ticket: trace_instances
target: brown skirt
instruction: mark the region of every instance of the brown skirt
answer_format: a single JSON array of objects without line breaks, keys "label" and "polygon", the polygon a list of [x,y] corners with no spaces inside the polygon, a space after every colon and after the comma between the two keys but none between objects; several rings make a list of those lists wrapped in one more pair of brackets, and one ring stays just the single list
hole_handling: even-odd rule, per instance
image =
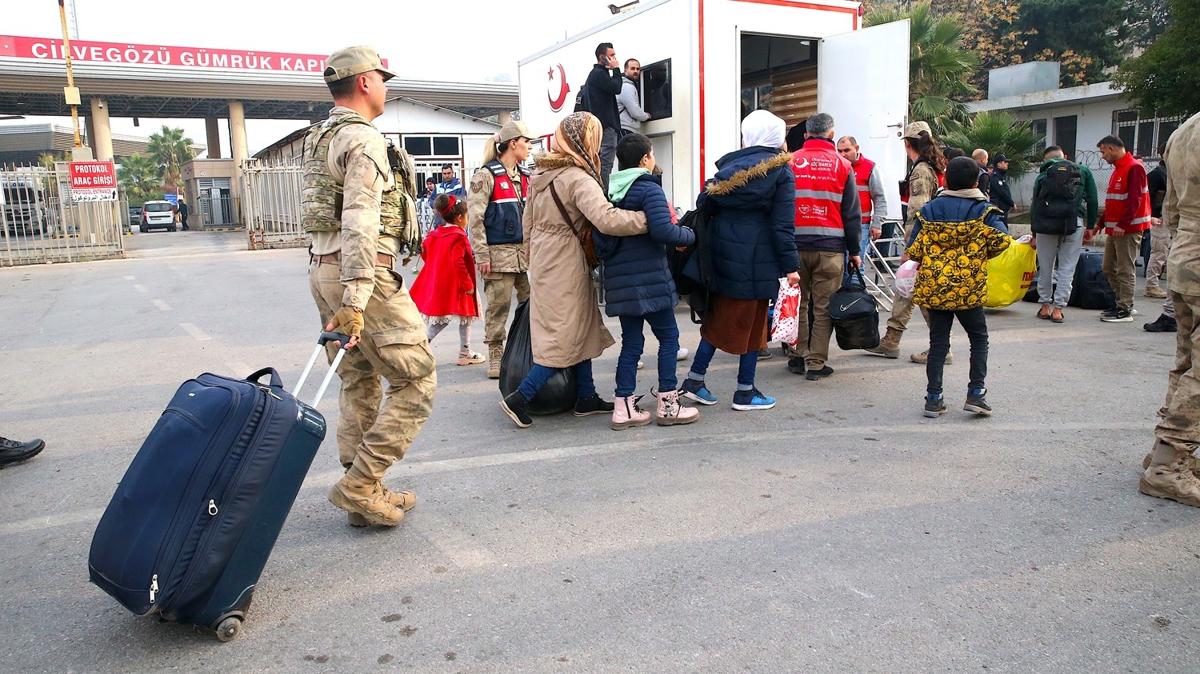
[{"label": "brown skirt", "polygon": [[713,294],[712,299],[712,307],[701,327],[701,336],[722,351],[736,355],[760,351],[766,348],[768,340],[768,300],[757,300],[735,299]]}]

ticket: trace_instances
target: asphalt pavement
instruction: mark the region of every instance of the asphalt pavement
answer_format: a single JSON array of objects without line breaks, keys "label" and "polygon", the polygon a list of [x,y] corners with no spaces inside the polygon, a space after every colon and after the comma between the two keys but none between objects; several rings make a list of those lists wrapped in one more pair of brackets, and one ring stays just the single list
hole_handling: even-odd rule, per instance
[{"label": "asphalt pavement", "polygon": [[[87,580],[87,555],[94,527],[123,472],[178,384],[204,371],[242,376],[270,364],[294,382],[320,326],[307,287],[304,250],[244,251],[244,233],[181,232],[130,236],[128,260],[0,269],[0,312],[9,328],[0,350],[0,435],[47,440],[41,457],[0,471],[0,670],[16,672],[683,671],[927,672],[1195,672],[1200,634],[1200,510],[1139,495],[1135,486],[1174,355],[1174,336],[1144,333],[1140,324],[1158,316],[1159,302],[1139,297],[1137,323],[1102,325],[1095,312],[1069,310],[1064,325],[1036,320],[1031,303],[989,313],[991,419],[973,418],[959,411],[967,379],[966,334],[954,328],[955,361],[946,371],[949,414],[935,421],[921,417],[924,370],[915,364],[832,350],[833,377],[816,383],[788,373],[780,356],[759,364],[759,387],[780,400],[772,412],[732,412],[736,358],[718,354],[708,379],[721,401],[692,426],[612,432],[605,418],[539,417],[531,430],[517,430],[498,408],[498,391],[481,366],[455,367],[456,332],[435,340],[439,382],[433,418],[386,484],[417,491],[420,504],[396,530],[352,530],[325,495],[340,474],[332,431],[318,455],[270,560],[240,638],[222,645],[209,633],[132,616]],[[597,384],[611,397],[616,346],[595,363]],[[917,317],[903,345],[904,355],[925,347],[924,326]],[[684,344],[694,350],[699,331],[679,312]],[[336,424],[336,395],[331,391],[319,409]],[[638,386],[654,385],[652,356]]]}]

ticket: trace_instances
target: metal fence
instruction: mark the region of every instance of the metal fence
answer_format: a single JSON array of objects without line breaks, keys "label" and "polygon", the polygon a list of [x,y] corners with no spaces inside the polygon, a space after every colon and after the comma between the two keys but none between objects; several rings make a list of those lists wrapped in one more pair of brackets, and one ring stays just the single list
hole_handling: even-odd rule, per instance
[{"label": "metal fence", "polygon": [[75,202],[70,198],[68,166],[60,162],[53,168],[37,165],[0,165],[0,265],[9,266],[55,262],[70,262],[123,257],[122,232],[128,221],[127,208],[123,200],[111,201]]},{"label": "metal fence", "polygon": [[243,185],[242,194],[249,249],[303,247],[308,245],[308,239],[301,226],[300,213],[302,177],[302,166],[298,158],[278,165],[266,165],[259,162],[248,162],[243,165],[242,177]]}]

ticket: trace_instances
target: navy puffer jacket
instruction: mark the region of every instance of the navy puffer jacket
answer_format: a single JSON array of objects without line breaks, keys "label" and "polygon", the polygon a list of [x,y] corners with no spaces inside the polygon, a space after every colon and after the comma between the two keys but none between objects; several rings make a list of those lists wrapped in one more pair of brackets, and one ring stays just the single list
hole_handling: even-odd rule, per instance
[{"label": "navy puffer jacket", "polygon": [[[790,166],[791,156],[771,148],[755,146],[729,153],[717,161],[718,173],[698,199],[697,207],[707,209],[712,234],[711,241],[715,292],[736,299],[775,299],[779,289],[778,279],[798,270],[800,264],[795,242],[795,197],[794,176]],[[697,258],[694,254],[683,271],[690,278],[701,282]]]},{"label": "navy puffer jacket", "polygon": [[629,237],[614,237],[593,232],[597,251],[603,258],[603,279],[605,294],[607,316],[640,316],[674,307],[678,300],[675,284],[669,269],[666,252],[668,247],[691,245],[696,237],[691,230],[672,223],[670,209],[659,177],[647,174],[640,177],[631,185],[622,201],[615,205],[624,210],[643,211],[647,219],[648,233]]}]

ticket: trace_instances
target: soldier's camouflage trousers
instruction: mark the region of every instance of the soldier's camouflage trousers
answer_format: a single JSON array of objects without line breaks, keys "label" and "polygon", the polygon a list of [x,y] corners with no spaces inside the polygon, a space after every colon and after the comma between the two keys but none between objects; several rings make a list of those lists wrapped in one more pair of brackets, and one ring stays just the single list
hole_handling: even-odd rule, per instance
[{"label": "soldier's camouflage trousers", "polygon": [[512,304],[512,293],[516,291],[518,303],[526,301],[531,290],[526,272],[497,272],[484,277],[484,285],[486,301],[485,328],[485,343],[498,345],[504,342],[506,335],[506,327]]},{"label": "soldier's camouflage trousers", "polygon": [[1166,414],[1159,422],[1155,430],[1156,438],[1181,453],[1192,453],[1200,441],[1200,370],[1195,369],[1200,363],[1200,323],[1197,319],[1200,314],[1200,296],[1185,295],[1172,291],[1170,295],[1174,303],[1177,325],[1177,346],[1175,367],[1169,372],[1169,383],[1164,407]]},{"label": "soldier's camouflage trousers", "polygon": [[[340,462],[345,466],[353,463],[366,477],[380,480],[390,465],[403,457],[431,413],[436,380],[435,363],[418,310],[398,277],[386,268],[376,267],[375,288],[364,312],[364,330],[358,345],[344,356],[338,372],[341,381],[340,412],[337,434]],[[340,270],[337,264],[311,265],[309,271],[310,289],[319,311],[323,328],[342,304],[343,288],[339,280]],[[337,347],[336,342],[329,347],[329,360],[333,360]],[[386,382],[386,392],[380,378]]]}]

